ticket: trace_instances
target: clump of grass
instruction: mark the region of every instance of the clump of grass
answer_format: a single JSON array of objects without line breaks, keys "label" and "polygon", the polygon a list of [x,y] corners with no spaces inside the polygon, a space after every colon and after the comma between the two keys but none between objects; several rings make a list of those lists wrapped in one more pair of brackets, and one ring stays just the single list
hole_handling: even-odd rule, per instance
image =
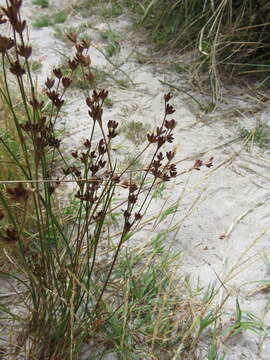
[{"label": "clump of grass", "polygon": [[146,141],[145,134],[145,133],[149,131],[149,126],[146,125],[141,122],[137,121],[130,121],[125,124],[121,127],[121,131],[125,136],[125,137],[131,141],[136,145],[137,145],[145,141]]},{"label": "clump of grass", "polygon": [[177,73],[181,73],[186,72],[189,70],[190,70],[190,66],[188,64],[180,62],[175,62],[177,63],[173,63],[172,66],[173,70],[177,72]]},{"label": "clump of grass", "polygon": [[269,19],[270,9],[267,3],[256,0],[246,2],[227,0],[196,0],[191,2],[174,0],[175,1],[156,1],[146,0],[141,3],[135,2],[137,11],[141,13],[140,23],[145,25],[158,48],[176,48],[184,51],[198,49],[198,57],[194,64],[197,70],[205,69],[210,75],[210,84],[214,95],[218,98],[220,90],[219,86],[220,72],[224,71],[231,76],[248,74],[265,77],[269,75]]},{"label": "clump of grass", "polygon": [[148,58],[150,57],[144,54],[138,53],[136,55],[136,61],[140,64],[145,64],[152,61],[150,60],[152,59]]},{"label": "clump of grass", "polygon": [[118,87],[127,88],[130,86],[130,81],[127,79],[123,79],[119,78],[121,79],[115,79],[115,82],[120,86]]},{"label": "clump of grass", "polygon": [[113,106],[113,100],[112,99],[108,97],[108,98],[105,99],[104,104],[107,108],[112,108]]},{"label": "clump of grass", "polygon": [[47,0],[33,0],[33,4],[41,7],[42,8],[48,8],[49,6],[49,1]]},{"label": "clump of grass", "polygon": [[259,147],[263,149],[269,149],[270,147],[270,127],[266,124],[258,124],[254,129],[250,130],[248,130],[244,127],[240,128],[240,135],[246,143],[248,145],[256,144]]},{"label": "clump of grass", "polygon": [[120,2],[114,1],[110,1],[110,2],[101,8],[101,16],[105,17],[103,18],[108,18],[117,17],[123,14],[123,7]]},{"label": "clump of grass", "polygon": [[51,17],[48,15],[43,15],[35,19],[33,23],[33,26],[37,28],[41,28],[55,25],[56,24],[61,24],[65,22],[67,18],[68,15],[66,11],[64,10],[57,12]]},{"label": "clump of grass", "polygon": [[102,38],[107,41],[108,45],[106,47],[106,52],[107,56],[111,57],[116,54],[120,52],[120,47],[121,35],[117,32],[109,28],[110,29],[105,30],[100,32]]},{"label": "clump of grass", "polygon": [[36,28],[40,28],[47,27],[52,25],[52,23],[48,16],[42,16],[34,20],[33,25]]},{"label": "clump of grass", "polygon": [[81,16],[85,18],[88,18],[91,14],[91,7],[96,5],[101,2],[99,1],[101,0],[90,0],[92,1],[86,0],[84,0],[80,2],[73,7],[76,12],[80,13]]},{"label": "clump of grass", "polygon": [[56,24],[61,24],[65,22],[68,16],[67,12],[64,10],[62,10],[58,12],[53,15],[53,23]]},{"label": "clump of grass", "polygon": [[32,60],[30,63],[31,68],[33,72],[37,72],[41,70],[42,66],[42,65],[41,61],[36,60]]}]

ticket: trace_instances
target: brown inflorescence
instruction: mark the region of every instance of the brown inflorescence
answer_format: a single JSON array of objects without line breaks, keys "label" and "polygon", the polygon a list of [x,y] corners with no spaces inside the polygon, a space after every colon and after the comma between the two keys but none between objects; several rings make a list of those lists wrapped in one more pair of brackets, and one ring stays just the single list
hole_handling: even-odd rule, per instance
[{"label": "brown inflorescence", "polygon": [[13,188],[9,187],[6,188],[6,192],[7,192],[11,200],[20,202],[21,201],[26,201],[32,192],[31,190],[24,187],[22,183],[18,183],[16,187]]}]

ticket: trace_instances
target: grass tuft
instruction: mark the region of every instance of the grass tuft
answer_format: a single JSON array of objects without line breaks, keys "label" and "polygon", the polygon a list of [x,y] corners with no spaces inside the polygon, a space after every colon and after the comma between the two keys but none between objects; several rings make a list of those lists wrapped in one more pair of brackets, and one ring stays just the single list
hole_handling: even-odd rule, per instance
[{"label": "grass tuft", "polygon": [[269,60],[269,24],[270,8],[268,2],[263,2],[259,0],[246,1],[216,0],[173,1],[153,0],[136,1],[132,4],[128,0],[124,2],[140,15],[139,23],[148,29],[149,36],[154,40],[157,49],[165,48],[177,51],[197,51],[197,58],[193,63],[195,72],[202,71],[208,72],[210,76],[210,84],[214,97],[219,97],[221,76],[225,72],[227,77],[236,75],[254,77],[261,80],[269,76],[270,65]]}]

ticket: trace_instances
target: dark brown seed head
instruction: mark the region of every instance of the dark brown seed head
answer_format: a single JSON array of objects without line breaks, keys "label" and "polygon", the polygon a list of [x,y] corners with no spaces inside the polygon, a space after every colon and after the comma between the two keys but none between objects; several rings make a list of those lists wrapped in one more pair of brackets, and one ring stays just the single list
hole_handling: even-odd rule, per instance
[{"label": "dark brown seed head", "polygon": [[25,70],[24,69],[20,64],[18,60],[17,60],[13,63],[11,63],[10,70],[11,73],[19,77],[20,77],[25,74]]},{"label": "dark brown seed head", "polygon": [[199,160],[196,160],[193,166],[194,169],[199,170],[200,170],[200,169],[203,164],[203,162],[202,161],[198,159]]},{"label": "dark brown seed head", "polygon": [[138,188],[138,187],[135,183],[131,183],[133,184],[130,184],[129,189],[130,193],[131,193],[135,192]]},{"label": "dark brown seed head", "polygon": [[88,158],[88,154],[84,152],[82,152],[80,158],[80,159],[82,163],[86,163]]},{"label": "dark brown seed head", "polygon": [[49,99],[53,101],[57,100],[58,98],[59,100],[59,94],[54,90],[50,90],[52,91],[47,91],[46,93]]},{"label": "dark brown seed head", "polygon": [[77,50],[76,57],[77,55],[78,54],[82,54],[84,49],[83,45],[81,43],[77,43],[75,46],[76,50]]},{"label": "dark brown seed head", "polygon": [[104,146],[105,144],[104,139],[101,139],[99,142],[98,147],[98,151],[100,155],[102,155],[106,153],[106,147]]},{"label": "dark brown seed head", "polygon": [[13,25],[16,31],[20,34],[22,34],[26,27],[26,22],[24,19],[23,21],[17,20],[15,24]]},{"label": "dark brown seed head", "polygon": [[137,196],[133,194],[130,194],[128,198],[129,203],[134,204],[137,202]]},{"label": "dark brown seed head", "polygon": [[68,64],[70,68],[72,71],[76,70],[76,69],[78,65],[78,61],[76,59],[72,59],[71,61],[71,58],[68,62]]},{"label": "dark brown seed head", "polygon": [[164,94],[164,99],[166,103],[171,100],[172,96],[173,97],[171,93],[170,92],[166,94]]},{"label": "dark brown seed head", "polygon": [[126,210],[125,209],[123,216],[124,214],[124,218],[127,219],[131,216],[130,212],[129,212]]},{"label": "dark brown seed head", "polygon": [[3,6],[1,9],[2,11],[7,17],[14,30],[18,32],[18,33],[22,33],[26,26],[26,22],[25,20],[23,21],[20,20],[19,9],[22,3],[22,0],[9,0],[9,2],[7,2],[7,6],[4,8]]},{"label": "dark brown seed head", "polygon": [[215,158],[211,157],[204,165],[209,168],[213,166],[213,159]]},{"label": "dark brown seed head", "polygon": [[46,92],[47,95],[55,106],[59,109],[61,108],[64,103],[64,100],[60,98],[59,94],[54,90],[51,90]]},{"label": "dark brown seed head", "polygon": [[94,103],[90,97],[87,97],[86,100],[85,100],[88,107],[91,108],[93,104]]},{"label": "dark brown seed head", "polygon": [[162,181],[166,182],[170,181],[170,176],[167,174],[163,174],[162,177]]},{"label": "dark brown seed head", "polygon": [[21,45],[19,46],[18,47],[18,54],[23,57],[27,59],[31,56],[32,52],[32,47],[30,46]]},{"label": "dark brown seed head", "polygon": [[159,169],[157,168],[161,167],[161,162],[157,160],[155,160],[152,162],[152,166],[156,169]]},{"label": "dark brown seed head", "polygon": [[106,160],[102,160],[104,161],[100,160],[99,163],[100,168],[104,168],[106,164]]},{"label": "dark brown seed head", "polygon": [[53,79],[47,78],[46,83],[45,81],[45,86],[49,89],[50,89],[54,86],[55,80]]},{"label": "dark brown seed head", "polygon": [[78,158],[78,151],[75,151],[71,152],[72,157],[76,159]]},{"label": "dark brown seed head", "polygon": [[150,144],[151,143],[156,143],[157,141],[157,137],[153,134],[149,135],[151,134],[147,134],[147,138]]},{"label": "dark brown seed head", "polygon": [[100,99],[104,101],[107,97],[108,95],[108,91],[104,89],[102,89],[99,94]]},{"label": "dark brown seed head", "polygon": [[36,110],[40,110],[42,109],[44,105],[44,101],[38,102],[39,101],[35,98],[30,101],[30,105]]},{"label": "dark brown seed head", "polygon": [[97,157],[96,153],[97,152],[93,151],[91,152],[90,153],[90,158],[93,159]]},{"label": "dark brown seed head", "polygon": [[112,179],[114,182],[115,183],[119,183],[121,181],[120,176],[116,175],[114,175]]},{"label": "dark brown seed head", "polygon": [[19,240],[19,236],[17,230],[14,228],[8,228],[6,231],[6,237],[4,237],[4,240],[11,242],[17,242]]},{"label": "dark brown seed head", "polygon": [[47,138],[48,144],[50,146],[54,148],[59,149],[61,141],[61,140],[56,138],[52,136],[51,136]]},{"label": "dark brown seed head", "polygon": [[14,46],[14,40],[11,38],[10,38],[3,36],[0,35],[0,51],[1,53],[5,53]]},{"label": "dark brown seed head", "polygon": [[61,79],[63,76],[63,74],[60,68],[54,68],[53,71],[54,75],[59,79]]},{"label": "dark brown seed head", "polygon": [[15,6],[10,5],[12,6],[7,6],[6,8],[2,7],[1,9],[3,12],[7,17],[12,26],[14,26],[14,25],[18,20],[17,15],[18,17],[18,11]]},{"label": "dark brown seed head", "polygon": [[167,142],[172,143],[174,139],[174,138],[172,134],[170,134],[165,137]]},{"label": "dark brown seed head", "polygon": [[90,167],[91,173],[92,171],[92,176],[94,176],[97,172],[99,169],[99,165],[92,164]]},{"label": "dark brown seed head", "polygon": [[176,121],[173,119],[169,120],[165,120],[165,126],[166,128],[171,130],[175,128],[176,126]]},{"label": "dark brown seed head", "polygon": [[159,149],[166,141],[166,137],[162,136],[159,136],[158,138],[157,145]]},{"label": "dark brown seed head", "polygon": [[90,39],[82,39],[81,44],[82,45],[84,49],[89,49],[89,48],[91,44],[91,43]]},{"label": "dark brown seed head", "polygon": [[169,115],[174,113],[175,111],[175,110],[172,105],[167,104],[166,107],[166,115]]},{"label": "dark brown seed head", "polygon": [[172,178],[177,176],[177,171],[175,171],[171,170],[170,173],[170,175]]},{"label": "dark brown seed head", "polygon": [[16,201],[26,201],[29,196],[30,196],[31,192],[31,190],[24,188],[23,184],[21,183],[20,183],[14,188],[7,187],[6,190],[11,200]]},{"label": "dark brown seed head", "polygon": [[25,132],[29,132],[33,130],[32,126],[33,124],[29,121],[27,121],[25,122],[20,125],[21,127]]},{"label": "dark brown seed head", "polygon": [[91,64],[91,60],[89,55],[84,55],[78,52],[76,55],[76,58],[79,63],[83,66],[86,67],[90,65]]},{"label": "dark brown seed head", "polygon": [[64,88],[68,88],[71,84],[72,83],[72,79],[68,77],[63,77],[62,79],[62,83],[64,87]]},{"label": "dark brown seed head", "polygon": [[84,141],[84,146],[87,148],[91,148],[91,143],[89,139],[86,139],[85,143]]},{"label": "dark brown seed head", "polygon": [[81,176],[81,171],[75,167],[73,170],[74,175],[78,178],[82,177]]},{"label": "dark brown seed head", "polygon": [[175,154],[175,152],[171,151],[167,152],[166,151],[166,156],[169,161],[170,161],[174,158]]},{"label": "dark brown seed head", "polygon": [[117,122],[113,120],[109,120],[107,125],[108,129],[116,129],[118,126],[118,122]]},{"label": "dark brown seed head", "polygon": [[141,220],[142,216],[140,213],[136,212],[135,215],[135,220],[137,221]]},{"label": "dark brown seed head", "polygon": [[91,108],[92,109],[88,111],[89,116],[95,121],[97,121],[101,122],[103,111],[101,107],[102,106],[96,105],[92,105]]}]

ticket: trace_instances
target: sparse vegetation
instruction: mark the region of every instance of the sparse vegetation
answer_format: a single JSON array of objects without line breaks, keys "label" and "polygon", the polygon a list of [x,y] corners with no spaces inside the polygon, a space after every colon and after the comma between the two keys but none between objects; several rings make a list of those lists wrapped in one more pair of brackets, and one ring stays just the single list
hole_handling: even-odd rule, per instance
[{"label": "sparse vegetation", "polygon": [[33,22],[33,26],[36,28],[40,28],[47,27],[51,25],[52,25],[52,23],[50,19],[46,16],[43,15],[38,18]]},{"label": "sparse vegetation", "polygon": [[130,121],[123,125],[120,129],[125,135],[125,137],[131,141],[136,145],[137,145],[144,142],[146,140],[145,137],[145,133],[149,131],[149,126],[137,121]]},{"label": "sparse vegetation", "polygon": [[112,108],[113,107],[113,103],[112,99],[108,97],[108,98],[105,99],[104,104],[107,108]]},{"label": "sparse vegetation", "polygon": [[270,147],[270,127],[266,124],[258,124],[255,128],[251,130],[247,130],[246,128],[240,128],[240,135],[243,139],[246,142],[247,146],[252,146],[250,145],[255,144],[259,147],[263,149],[269,149]]},{"label": "sparse vegetation", "polygon": [[42,65],[41,61],[36,60],[32,60],[30,63],[30,66],[33,72],[37,72],[41,70],[42,66]]},{"label": "sparse vegetation", "polygon": [[123,7],[119,1],[108,1],[108,3],[104,5],[101,9],[101,16],[102,16],[106,18],[118,17],[118,16],[122,15],[124,10]]},{"label": "sparse vegetation", "polygon": [[79,3],[73,6],[75,7],[73,7],[76,12],[80,13],[81,16],[85,18],[89,17],[91,15],[92,11],[92,7],[97,5],[100,1],[98,0],[91,0],[91,2],[88,0],[84,0],[79,2],[77,2]]},{"label": "sparse vegetation", "polygon": [[114,31],[110,28],[106,30],[100,32],[102,38],[107,41],[106,52],[107,56],[111,57],[116,54],[119,53],[120,49],[120,46],[121,36],[118,32]]},{"label": "sparse vegetation", "polygon": [[57,12],[52,16],[47,15],[43,15],[35,19],[33,23],[33,26],[37,28],[41,28],[51,26],[55,24],[61,24],[65,22],[68,16],[66,11],[62,10],[62,11]]},{"label": "sparse vegetation", "polygon": [[65,22],[66,20],[68,15],[66,11],[64,10],[62,10],[58,12],[53,15],[53,23],[56,24],[61,24]]}]

